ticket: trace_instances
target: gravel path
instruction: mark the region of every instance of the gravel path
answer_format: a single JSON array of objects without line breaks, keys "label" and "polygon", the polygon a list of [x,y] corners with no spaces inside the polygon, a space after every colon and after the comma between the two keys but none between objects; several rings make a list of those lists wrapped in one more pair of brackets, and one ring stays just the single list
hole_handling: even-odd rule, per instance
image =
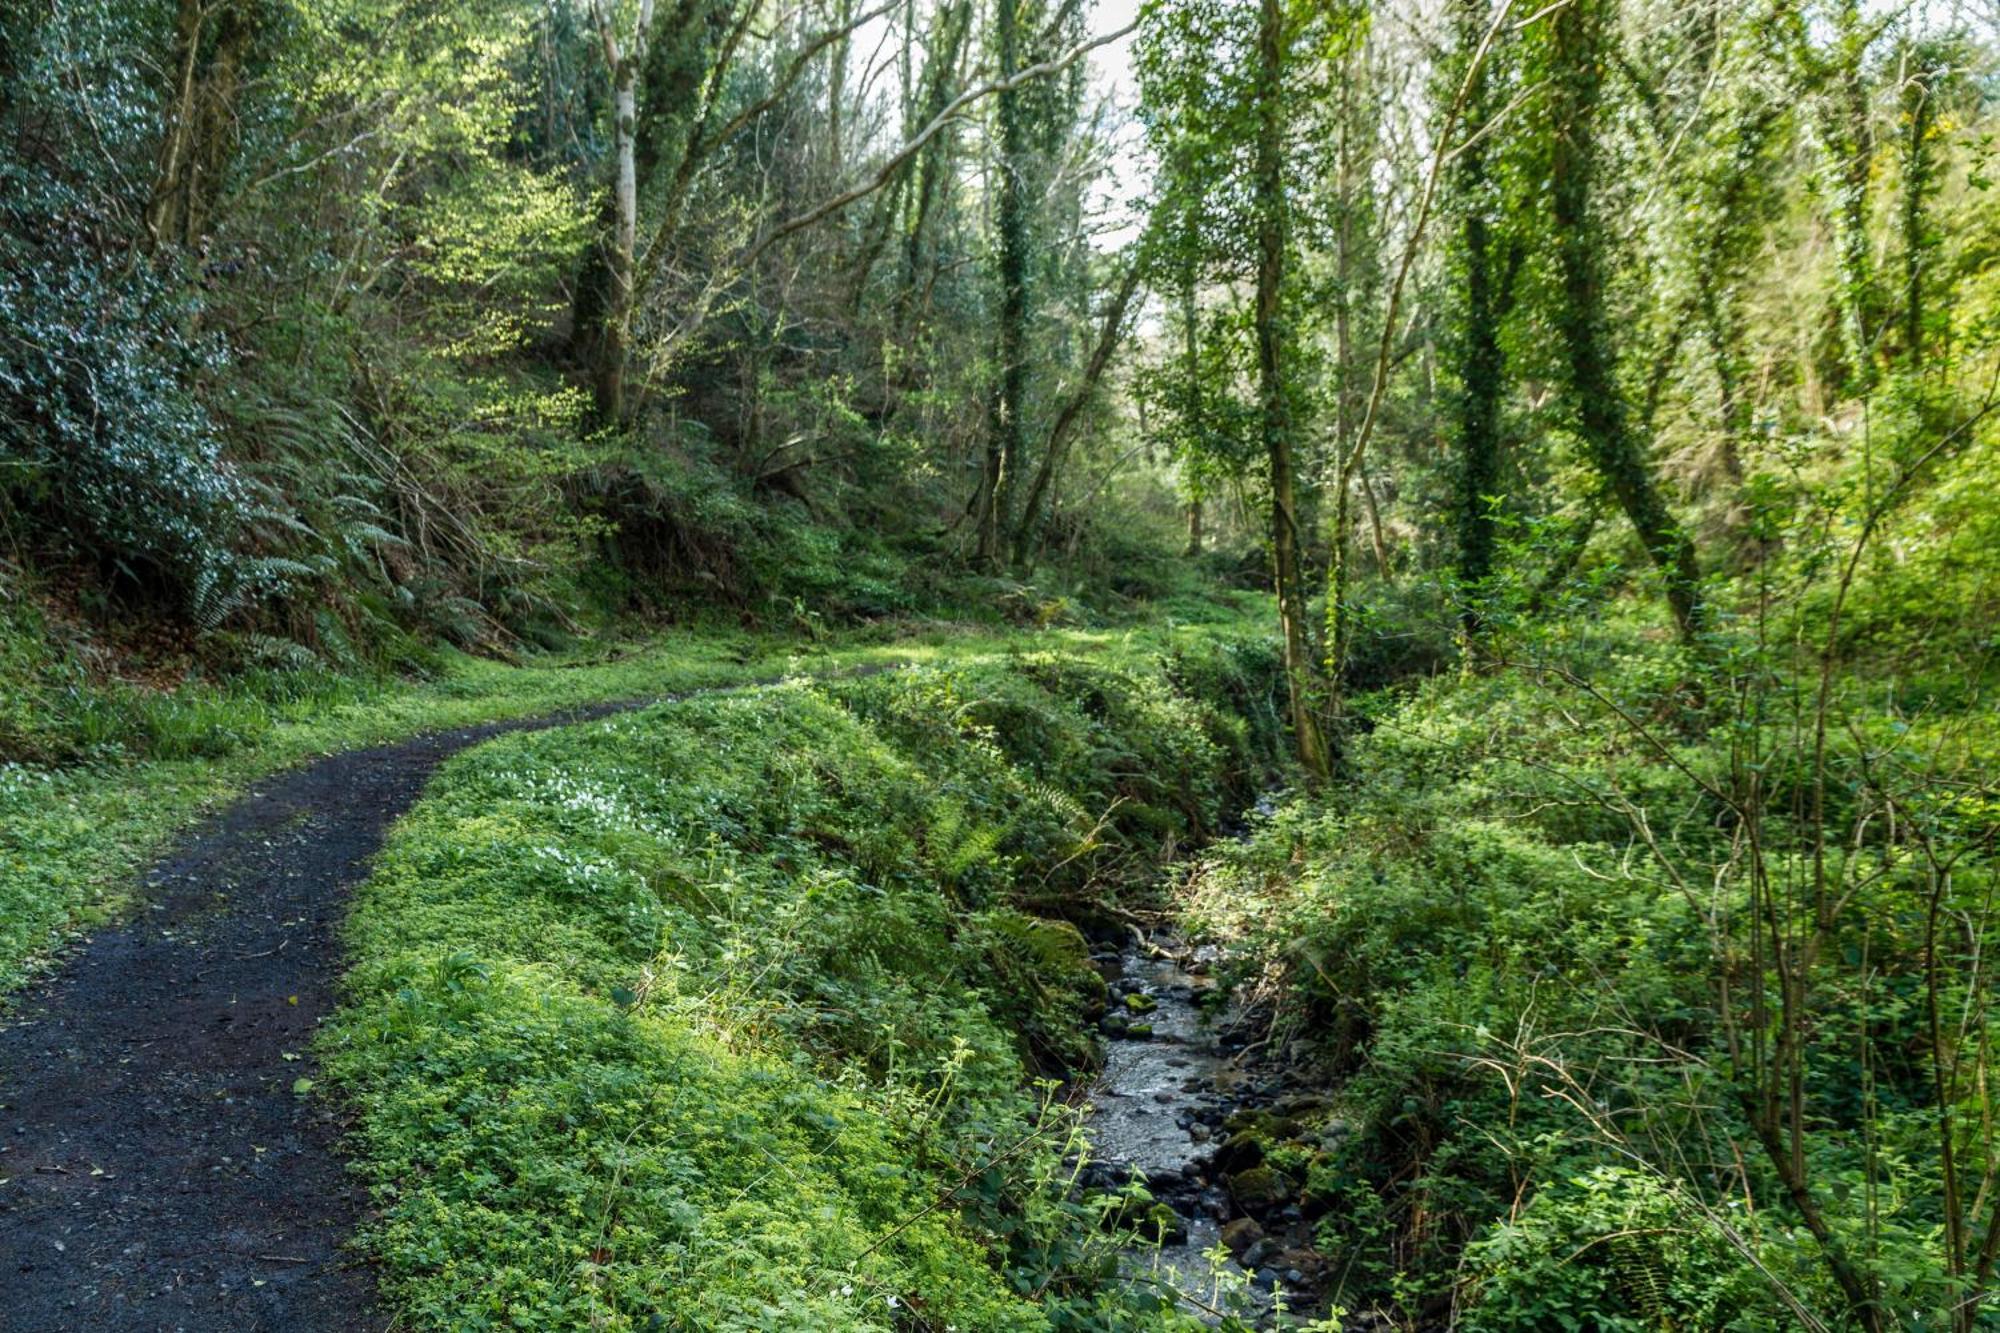
[{"label": "gravel path", "polygon": [[194,832],[180,850],[152,869],[133,919],[78,946],[50,983],[26,999],[0,1030],[0,1327],[12,1333],[161,1330],[320,1333],[385,1329],[392,1321],[375,1306],[371,1273],[342,1248],[368,1206],[335,1152],[343,1127],[324,1099],[294,1093],[298,1079],[315,1077],[309,1049],[316,1025],[331,1011],[342,961],[338,933],[349,890],[363,878],[390,825],[416,802],[433,770],[452,753],[503,732],[560,725],[638,705],[625,705],[457,731],[333,756],[270,778]]}]

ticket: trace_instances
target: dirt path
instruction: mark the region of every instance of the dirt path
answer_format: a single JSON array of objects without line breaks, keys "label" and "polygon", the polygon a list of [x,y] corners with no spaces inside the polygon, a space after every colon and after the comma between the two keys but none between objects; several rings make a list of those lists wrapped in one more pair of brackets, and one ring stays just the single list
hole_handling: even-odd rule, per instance
[{"label": "dirt path", "polygon": [[331,1010],[341,963],[338,930],[349,889],[362,879],[390,824],[416,802],[433,770],[452,753],[503,732],[560,725],[635,704],[446,733],[330,757],[269,779],[194,832],[181,850],[149,873],[144,901],[128,924],[96,934],[0,1030],[0,1273],[0,1329],[12,1333],[161,1330],[320,1333],[384,1329],[391,1321],[374,1307],[372,1275],[340,1249],[367,1207],[334,1151],[342,1128],[322,1100],[294,1094],[296,1080],[313,1076],[309,1048],[316,1024]]}]

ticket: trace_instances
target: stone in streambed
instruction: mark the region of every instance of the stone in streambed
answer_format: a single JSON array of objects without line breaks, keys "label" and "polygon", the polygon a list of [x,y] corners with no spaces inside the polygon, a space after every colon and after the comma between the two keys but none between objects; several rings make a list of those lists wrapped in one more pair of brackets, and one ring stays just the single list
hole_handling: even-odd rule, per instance
[{"label": "stone in streambed", "polygon": [[1189,1237],[1186,1222],[1170,1205],[1163,1203],[1154,1203],[1143,1213],[1139,1226],[1135,1227],[1146,1240],[1166,1246],[1184,1244]]},{"label": "stone in streambed", "polygon": [[1217,1168],[1226,1173],[1242,1171],[1261,1165],[1265,1155],[1264,1140],[1255,1130],[1241,1130],[1228,1136],[1215,1151],[1213,1159]]},{"label": "stone in streambed", "polygon": [[1296,1246],[1279,1252],[1273,1261],[1276,1266],[1283,1271],[1287,1283],[1295,1287],[1319,1284],[1326,1277],[1327,1259],[1316,1250],[1303,1246]]},{"label": "stone in streambed", "polygon": [[1268,1236],[1262,1236],[1247,1246],[1238,1257],[1241,1264],[1247,1268],[1262,1268],[1278,1251],[1277,1243]]},{"label": "stone in streambed", "polygon": [[[1110,1228],[1131,1231],[1147,1244],[1176,1245],[1186,1242],[1188,1236],[1187,1223],[1171,1205],[1150,1197],[1150,1189],[1118,1199],[1108,1206],[1103,1216],[1104,1225]],[[1102,1199],[1104,1193],[1093,1191],[1092,1195]]]},{"label": "stone in streambed", "polygon": [[1258,1213],[1276,1208],[1288,1200],[1294,1189],[1293,1183],[1281,1173],[1266,1165],[1259,1165],[1232,1173],[1228,1178],[1229,1193],[1236,1205],[1245,1212]]},{"label": "stone in streambed", "polygon": [[1264,1227],[1253,1218],[1243,1217],[1229,1223],[1221,1229],[1220,1240],[1231,1254],[1239,1258],[1255,1244],[1264,1238]]}]

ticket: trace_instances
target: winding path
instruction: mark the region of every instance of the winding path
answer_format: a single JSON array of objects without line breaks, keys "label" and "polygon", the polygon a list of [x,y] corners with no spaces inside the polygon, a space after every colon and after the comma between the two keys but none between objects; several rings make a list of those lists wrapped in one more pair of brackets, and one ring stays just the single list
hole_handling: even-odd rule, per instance
[{"label": "winding path", "polygon": [[333,756],[272,777],[207,822],[151,873],[131,921],[95,934],[0,1029],[0,1329],[13,1333],[167,1330],[189,1333],[337,1333],[388,1328],[392,1320],[375,1306],[372,1274],[341,1248],[368,1206],[335,1152],[343,1126],[323,1099],[294,1094],[295,1082],[311,1075],[310,1043],[317,1023],[332,1009],[341,963],[339,928],[348,890],[363,878],[391,823],[414,804],[437,765],[458,750],[505,732],[552,727],[641,706],[650,700],[449,732]]}]

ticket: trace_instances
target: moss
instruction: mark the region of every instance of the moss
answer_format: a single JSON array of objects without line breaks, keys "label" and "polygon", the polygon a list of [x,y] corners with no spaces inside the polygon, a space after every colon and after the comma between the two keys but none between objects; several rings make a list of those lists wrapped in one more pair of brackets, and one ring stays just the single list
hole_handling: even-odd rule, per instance
[{"label": "moss", "polygon": [[968,932],[967,944],[981,952],[981,966],[996,1013],[1022,1034],[1024,1053],[1032,1063],[1047,1063],[1058,1074],[1091,1064],[1094,1053],[1086,1028],[1106,1014],[1107,985],[1090,961],[1088,944],[1074,924],[1041,918],[1007,907],[979,913]]},{"label": "moss", "polygon": [[1257,1129],[1239,1129],[1230,1135],[1217,1148],[1214,1155],[1217,1166],[1225,1172],[1244,1170],[1260,1165],[1264,1160],[1266,1148],[1264,1137]]},{"label": "moss", "polygon": [[1269,1166],[1259,1165],[1230,1174],[1227,1182],[1231,1198],[1240,1207],[1248,1211],[1259,1211],[1282,1203],[1291,1197],[1296,1187],[1290,1179]]}]

